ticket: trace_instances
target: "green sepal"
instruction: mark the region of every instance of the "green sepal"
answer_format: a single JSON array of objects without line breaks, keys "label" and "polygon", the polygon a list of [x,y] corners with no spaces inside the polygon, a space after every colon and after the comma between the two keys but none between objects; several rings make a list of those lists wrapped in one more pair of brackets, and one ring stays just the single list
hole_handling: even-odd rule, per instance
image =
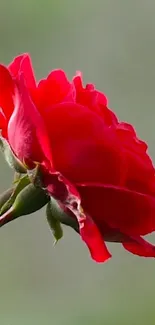
[{"label": "green sepal", "polygon": [[10,209],[6,211],[3,215],[0,216],[0,227],[15,219],[24,215],[27,215],[32,213],[35,212],[40,209],[49,202],[49,198],[45,191],[39,188],[37,188],[31,183],[30,183],[22,189],[16,197],[14,202]]},{"label": "green sepal", "polygon": [[37,211],[47,204],[49,201],[49,197],[46,192],[42,189],[38,187],[36,187],[31,183],[24,187],[17,196],[13,204],[12,208],[14,212],[12,213],[18,217],[23,215],[27,215],[33,213]]},{"label": "green sepal", "polygon": [[12,192],[10,196],[1,207],[0,211],[0,215],[4,214],[6,211],[10,209],[10,208],[13,204],[17,196],[23,188],[27,186],[30,182],[30,181],[27,175],[24,176],[18,180],[18,183],[16,180],[17,185],[12,189]]},{"label": "green sepal", "polygon": [[11,149],[9,144],[6,139],[1,136],[0,137],[0,149],[3,154],[5,158],[5,159],[9,165],[9,166],[15,170],[19,173],[26,173],[26,169],[19,159],[15,156]]},{"label": "green sepal", "polygon": [[75,218],[71,216],[65,212],[64,211],[61,207],[57,200],[56,200],[52,197],[50,197],[52,209],[56,219],[60,221],[63,224],[72,228],[77,232],[79,233],[79,225],[76,218]]},{"label": "green sepal", "polygon": [[56,207],[51,200],[50,201],[47,205],[46,212],[47,220],[49,224],[50,228],[52,231],[54,238],[55,238],[54,245],[63,237],[63,230],[61,226],[60,222],[57,218],[57,214],[58,212],[56,208]]},{"label": "green sepal", "polygon": [[7,201],[8,201],[12,194],[14,190],[13,186],[12,188],[10,188],[4,192],[0,195],[0,209],[2,209],[2,208]]},{"label": "green sepal", "polygon": [[40,164],[38,163],[37,162],[35,168],[31,169],[28,169],[27,172],[29,178],[31,183],[36,187],[39,187],[43,189],[42,178],[42,177],[40,169]]},{"label": "green sepal", "polygon": [[15,171],[13,179],[13,184],[17,184],[19,181],[23,176],[23,174],[21,174]]}]

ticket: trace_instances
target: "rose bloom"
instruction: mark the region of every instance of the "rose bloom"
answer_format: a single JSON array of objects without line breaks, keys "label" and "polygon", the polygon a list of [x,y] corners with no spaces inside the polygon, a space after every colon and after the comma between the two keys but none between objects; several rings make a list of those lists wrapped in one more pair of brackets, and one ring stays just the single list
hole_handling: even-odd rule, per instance
[{"label": "rose bloom", "polygon": [[[37,161],[42,167],[43,178],[50,194],[54,188],[57,193],[55,196],[65,209],[65,202],[62,198],[64,194],[60,193],[55,182],[53,188],[52,175],[62,175],[61,181],[67,191],[74,193],[80,202],[83,218],[78,219],[81,237],[89,247],[92,257],[98,262],[103,262],[111,256],[106,246],[105,241],[121,243],[125,249],[134,254],[147,257],[155,257],[155,247],[140,237],[153,232],[155,228],[155,170],[147,151],[147,145],[137,137],[135,130],[130,124],[119,121],[115,114],[109,109],[107,99],[104,94],[96,90],[93,84],[88,84],[84,87],[82,81],[82,76],[79,71],[70,82],[63,70],[53,70],[46,78],[36,83],[29,55],[24,54],[15,58],[9,66],[0,65],[0,127],[2,131],[2,136],[6,138],[15,155],[31,169]],[[78,217],[74,214],[72,210],[72,217]]]}]

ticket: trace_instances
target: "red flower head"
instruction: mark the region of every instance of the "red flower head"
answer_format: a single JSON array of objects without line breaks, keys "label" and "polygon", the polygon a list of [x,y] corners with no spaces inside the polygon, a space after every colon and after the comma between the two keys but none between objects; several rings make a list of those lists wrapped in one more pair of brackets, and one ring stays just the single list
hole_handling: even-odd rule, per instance
[{"label": "red flower head", "polygon": [[16,156],[30,168],[36,162],[41,164],[44,181],[49,193],[53,194],[71,214],[77,218],[79,223],[81,236],[88,246],[94,259],[99,262],[105,261],[111,256],[105,245],[105,241],[121,242],[124,248],[134,254],[147,257],[155,257],[155,247],[140,237],[155,231],[155,171],[151,160],[147,153],[147,146],[143,141],[139,140],[133,127],[129,124],[119,121],[114,113],[109,109],[105,95],[95,89],[94,85],[90,84],[83,86],[81,73],[77,73],[71,83],[62,70],[56,70],[51,72],[46,79],[42,80],[37,85],[34,77],[29,56],[25,54],[18,57],[7,67],[0,65],[0,126],[2,130],[2,134],[8,141]]}]

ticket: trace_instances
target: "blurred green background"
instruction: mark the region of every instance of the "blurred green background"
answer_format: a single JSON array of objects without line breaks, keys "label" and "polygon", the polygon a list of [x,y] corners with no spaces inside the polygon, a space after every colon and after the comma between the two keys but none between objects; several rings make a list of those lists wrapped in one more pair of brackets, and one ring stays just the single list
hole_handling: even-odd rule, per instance
[{"label": "blurred green background", "polygon": [[[154,0],[53,0],[49,1],[33,0],[22,1],[16,0],[0,0],[0,61],[7,64],[17,55],[23,52],[29,52],[32,57],[37,78],[43,78],[51,69],[63,68],[70,78],[78,70],[82,70],[85,82],[94,82],[98,88],[106,93],[110,100],[110,107],[114,109],[120,118],[134,124],[141,138],[149,142],[149,151],[155,162],[155,134],[154,130],[155,116],[155,23],[154,15],[155,5]],[[96,264],[90,259],[87,249],[78,236],[71,229],[65,229],[64,239],[54,248],[52,247],[53,239],[42,211],[33,215],[24,217],[19,220],[8,225],[0,230],[0,325],[96,325],[145,325],[155,325],[155,261],[132,256],[117,244],[109,244],[114,257],[106,264]],[[8,187],[12,178],[12,173],[0,156],[0,191]],[[152,234],[150,238],[152,242],[155,238]]]}]

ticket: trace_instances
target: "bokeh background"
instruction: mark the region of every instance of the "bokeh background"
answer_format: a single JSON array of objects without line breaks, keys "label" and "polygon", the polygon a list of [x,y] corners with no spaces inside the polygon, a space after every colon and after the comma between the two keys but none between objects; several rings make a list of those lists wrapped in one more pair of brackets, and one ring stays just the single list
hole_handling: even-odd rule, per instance
[{"label": "bokeh background", "polygon": [[[110,107],[114,109],[120,118],[134,124],[140,137],[149,143],[149,151],[155,161],[155,51],[155,2],[150,0],[30,0],[0,0],[0,61],[7,64],[17,55],[23,52],[29,52],[32,57],[37,78],[43,78],[51,69],[63,68],[70,78],[78,70],[82,70],[85,82],[94,82],[98,88],[108,95],[110,102]],[[90,259],[87,249],[80,239],[72,230],[65,228],[65,238],[53,249],[53,239],[42,210],[34,215],[24,217],[19,220],[9,224],[0,230],[0,325],[103,325],[155,325],[155,261],[132,256],[117,244],[109,244],[114,257],[106,264],[96,264]],[[0,156],[0,191],[8,187],[12,179],[12,172]],[[149,239],[155,242],[155,238],[153,234]]]}]

